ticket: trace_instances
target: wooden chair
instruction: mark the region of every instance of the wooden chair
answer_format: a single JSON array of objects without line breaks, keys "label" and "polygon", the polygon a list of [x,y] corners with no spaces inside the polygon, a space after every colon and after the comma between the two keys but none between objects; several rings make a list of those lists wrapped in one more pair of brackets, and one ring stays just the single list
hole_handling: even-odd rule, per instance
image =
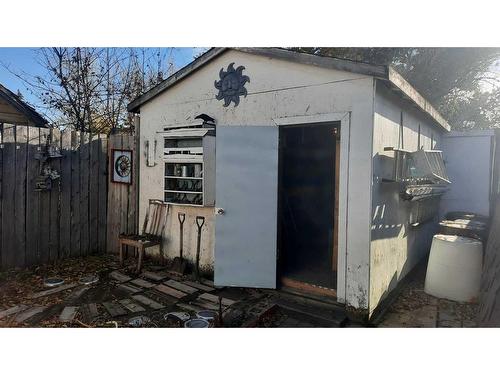
[{"label": "wooden chair", "polygon": [[158,245],[160,246],[160,252],[163,257],[162,248],[162,239],[170,206],[161,200],[150,199],[142,229],[142,233],[140,235],[128,234],[122,234],[119,236],[120,260],[120,264],[123,265],[124,255],[124,246],[130,246],[136,248],[138,252],[138,262],[136,270],[138,274],[141,270],[145,249]]}]

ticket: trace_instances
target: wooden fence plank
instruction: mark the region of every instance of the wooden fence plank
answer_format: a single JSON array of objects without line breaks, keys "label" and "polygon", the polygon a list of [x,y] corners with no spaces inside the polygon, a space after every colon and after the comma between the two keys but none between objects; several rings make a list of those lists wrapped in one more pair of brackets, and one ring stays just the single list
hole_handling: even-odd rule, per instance
[{"label": "wooden fence plank", "polygon": [[108,197],[108,152],[107,154],[108,141],[105,135],[101,134],[100,133],[98,146],[99,148],[99,161],[97,173],[98,173],[98,243],[99,251],[103,254],[106,250],[107,217]]},{"label": "wooden fence plank", "polygon": [[[39,263],[48,263],[50,260],[50,192],[46,191],[41,191],[37,193],[40,201],[39,206],[40,207],[39,214]],[[42,152],[50,139],[50,129],[40,128],[40,144],[41,150]]]},{"label": "wooden fence plank", "polygon": [[[60,240],[59,236],[60,214],[60,193],[61,177],[52,181],[52,188],[50,192],[48,192],[50,204],[49,221],[49,258],[51,262],[59,259],[59,254]],[[61,135],[59,129],[51,129],[51,139],[50,137],[51,144],[59,148],[61,144]],[[60,158],[54,158],[49,160],[49,166],[60,174],[61,166],[61,162]]]},{"label": "wooden fence plank", "polygon": [[98,135],[91,135],[90,144],[89,179],[90,177],[89,186],[89,238],[89,244],[90,252],[94,254],[98,252],[98,215],[99,193],[99,186],[98,182],[99,176],[99,155],[100,151]]},{"label": "wooden fence plank", "polygon": [[[122,206],[121,195],[121,184],[119,184],[110,182],[108,193],[108,207],[107,218],[108,222],[107,229],[107,251],[110,253],[118,253],[118,238],[121,228]],[[112,152],[113,149],[122,149],[122,135],[114,135],[108,139],[108,157],[111,164]],[[109,176],[113,173],[112,167],[109,167]]]},{"label": "wooden fence plank", "polygon": [[61,152],[63,156],[61,160],[61,168],[60,172],[61,176],[60,191],[60,215],[61,213],[60,222],[60,258],[68,258],[71,254],[71,188],[72,184],[71,157],[71,131],[64,131],[61,135]]},{"label": "wooden fence plank", "polygon": [[76,131],[71,131],[71,146],[72,150],[71,155],[71,256],[80,256],[82,252],[80,248],[80,174],[80,134]]},{"label": "wooden fence plank", "polygon": [[81,132],[80,161],[80,220],[81,254],[86,255],[90,253],[89,248],[89,151],[90,147],[89,138],[89,134],[85,132]]},{"label": "wooden fence plank", "polygon": [[15,126],[4,124],[3,137],[3,159],[4,163],[3,172],[2,210],[2,262],[3,268],[14,267],[16,264],[15,230],[12,222],[15,212],[15,196],[16,192],[15,179],[15,153],[16,149],[15,144]]},{"label": "wooden fence plank", "polygon": [[13,223],[15,231],[15,238],[14,236],[16,250],[15,254],[15,266],[24,268],[26,260],[26,178],[28,130],[26,126],[16,126],[16,141],[15,180],[14,182],[16,186],[15,201],[15,214]]},{"label": "wooden fence plank", "polygon": [[[109,137],[108,152],[108,158],[112,159],[112,150],[117,149],[132,150],[133,164],[132,184],[122,184],[110,182],[108,192],[108,216],[107,251],[111,253],[118,253],[118,238],[121,233],[138,233],[137,214],[137,190],[136,183],[137,179],[136,172],[137,158],[135,146],[135,138],[133,135],[121,134],[116,134]],[[113,172],[110,165],[108,173],[111,175]]]},{"label": "wooden fence plank", "polygon": [[132,234],[137,234],[136,209],[137,198],[136,195],[136,183],[137,179],[136,166],[136,156],[135,137],[128,134],[128,145],[132,152],[132,158],[133,162],[132,169],[132,184],[127,185],[127,195],[126,199],[128,200],[127,209],[127,233]]},{"label": "wooden fence plank", "polygon": [[37,264],[39,260],[39,205],[39,192],[35,191],[35,187],[36,179],[40,172],[40,162],[36,159],[36,155],[39,153],[40,145],[39,147],[40,133],[39,128],[35,127],[28,127],[28,134],[27,160],[26,205],[26,266]]},{"label": "wooden fence plank", "polygon": [[[73,131],[61,132],[57,129],[50,129],[0,124],[0,269],[47,263],[70,256],[79,256],[98,251],[104,252],[106,248],[107,218],[107,194],[108,190],[107,171],[107,140],[105,135],[95,135],[90,143],[89,135]],[[48,191],[35,191],[36,181],[41,171],[40,153],[44,151],[48,142],[60,147],[63,158],[52,158],[47,164],[61,176],[52,181],[52,189]],[[114,226],[119,229],[121,224],[120,219],[115,213]],[[121,209],[117,214],[122,215]]]},{"label": "wooden fence plank", "polygon": [[[128,233],[129,204],[128,196],[129,190],[130,185],[126,184],[117,184],[120,191],[121,213],[119,233]],[[130,141],[128,135],[122,135],[121,138],[122,145],[121,148],[126,150],[130,149]]]}]

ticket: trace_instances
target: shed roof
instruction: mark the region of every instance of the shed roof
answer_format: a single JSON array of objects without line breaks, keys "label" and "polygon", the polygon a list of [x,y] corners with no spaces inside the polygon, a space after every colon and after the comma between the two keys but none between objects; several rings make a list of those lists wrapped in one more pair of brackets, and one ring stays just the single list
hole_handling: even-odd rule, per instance
[{"label": "shed roof", "polygon": [[212,48],[187,65],[132,101],[127,108],[130,112],[139,113],[142,105],[168,89],[218,56],[229,50],[235,50],[256,55],[284,60],[331,69],[345,71],[365,75],[372,76],[387,83],[388,86],[403,98],[408,101],[431,118],[434,122],[444,130],[449,131],[450,127],[446,120],[439,113],[418,91],[390,66],[372,64],[368,63],[291,51],[286,49],[278,48]]},{"label": "shed roof", "polygon": [[[48,121],[33,108],[25,102],[19,98],[19,96],[0,84],[0,99],[5,102],[12,108],[12,110],[4,111],[0,108],[0,122],[17,123],[25,125],[32,125],[39,127],[48,127]],[[20,119],[24,114],[25,120]]]}]

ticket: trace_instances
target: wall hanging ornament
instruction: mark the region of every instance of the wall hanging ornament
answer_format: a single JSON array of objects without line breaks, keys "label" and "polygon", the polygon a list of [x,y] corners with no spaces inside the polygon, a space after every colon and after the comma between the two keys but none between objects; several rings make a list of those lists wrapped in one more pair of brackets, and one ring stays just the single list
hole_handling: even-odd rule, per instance
[{"label": "wall hanging ornament", "polygon": [[220,80],[214,82],[214,85],[219,91],[215,98],[218,100],[224,100],[224,107],[227,107],[233,101],[235,107],[239,104],[241,96],[247,97],[247,91],[244,86],[246,82],[250,82],[250,78],[246,75],[242,75],[242,71],[246,68],[244,66],[240,66],[234,70],[234,62],[228,65],[227,72],[222,68],[219,73]]},{"label": "wall hanging ornament", "polygon": [[130,184],[132,183],[132,170],[133,166],[132,155],[132,150],[127,150],[113,149],[112,152],[112,160],[111,158],[113,172],[111,176],[112,182]]}]

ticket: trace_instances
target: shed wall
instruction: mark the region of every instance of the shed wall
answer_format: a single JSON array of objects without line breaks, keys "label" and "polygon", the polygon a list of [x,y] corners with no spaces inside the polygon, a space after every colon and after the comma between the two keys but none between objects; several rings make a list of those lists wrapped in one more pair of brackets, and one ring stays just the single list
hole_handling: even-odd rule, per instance
[{"label": "shed wall", "polygon": [[443,151],[448,175],[452,184],[443,197],[439,215],[443,217],[448,211],[468,211],[488,216],[490,215],[490,196],[492,188],[493,157],[494,147],[494,130],[477,130],[466,132],[451,132],[443,138]]},{"label": "shed wall", "polygon": [[[216,118],[218,126],[230,126],[253,125],[276,126],[276,119],[281,119],[280,123],[287,122],[283,118],[350,112],[350,131],[348,135],[349,165],[347,176],[340,177],[348,180],[347,203],[348,226],[339,229],[346,232],[347,251],[346,264],[346,281],[336,290],[340,301],[359,309],[368,309],[370,201],[371,158],[373,119],[374,81],[372,77],[309,66],[230,50],[213,60],[202,68],[141,107],[140,148],[139,222],[143,221],[148,199],[163,197],[163,185],[162,138],[156,132],[161,131],[165,125],[190,122],[201,112]],[[250,76],[250,81],[246,86],[249,95],[241,100],[239,106],[223,107],[223,103],[215,99],[214,81],[218,80],[220,68],[226,69],[231,62],[245,66],[244,74]],[[193,259],[196,247],[194,217],[200,213],[200,209],[177,206],[167,225],[166,238],[164,248],[167,256],[171,258],[178,254],[178,225],[176,212],[181,209],[187,213],[185,228],[185,254],[188,259]],[[207,220],[203,237],[201,264],[207,272],[213,269],[215,238],[213,208],[201,209]],[[156,139],[158,145],[155,157],[158,165],[147,168],[144,147],[147,140],[152,145]]]},{"label": "shed wall", "polygon": [[[407,102],[389,90],[380,80],[376,86],[373,145],[373,174],[372,197],[371,236],[370,265],[370,291],[369,308],[371,313],[397,284],[429,251],[430,242],[436,229],[436,222],[428,222],[415,227],[408,225],[410,211],[408,202],[401,200],[398,194],[399,190],[396,184],[381,183],[382,178],[391,178],[393,169],[393,151],[384,151],[384,147],[397,147],[412,151],[417,151],[419,144],[419,126],[420,128],[420,144],[424,149],[439,148],[442,132],[439,128]],[[401,113],[403,126],[402,135],[400,127]]]}]

